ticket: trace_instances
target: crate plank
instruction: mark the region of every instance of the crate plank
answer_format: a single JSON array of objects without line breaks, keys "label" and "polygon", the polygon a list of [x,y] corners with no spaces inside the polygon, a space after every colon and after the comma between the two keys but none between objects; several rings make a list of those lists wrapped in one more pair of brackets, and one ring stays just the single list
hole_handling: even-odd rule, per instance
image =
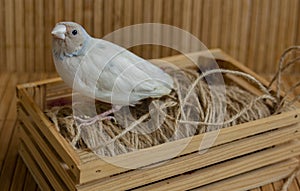
[{"label": "crate plank", "polygon": [[[294,157],[298,155],[300,151],[300,141],[293,141],[295,142],[288,143],[265,150],[239,158],[218,164],[193,172],[189,174],[180,175],[176,177],[169,179],[143,187],[136,190],[157,190],[184,190],[193,188],[211,183],[234,176],[247,172],[288,159]],[[274,158],[275,154],[278,157]]]},{"label": "crate plank", "polygon": [[73,148],[66,142],[62,136],[58,134],[56,129],[53,124],[49,121],[43,113],[38,107],[32,100],[29,96],[24,89],[19,89],[18,92],[18,96],[20,100],[20,103],[26,108],[26,112],[28,112],[32,117],[37,126],[40,127],[41,130],[48,139],[59,154],[64,160],[74,173],[76,174],[80,173],[77,165],[80,164],[79,158],[77,157]]},{"label": "crate plank", "polygon": [[[30,172],[30,171],[27,170],[27,172],[24,185],[23,187],[23,191],[24,190],[32,191],[37,189],[37,185],[33,177]],[[22,162],[24,163],[23,160]],[[24,165],[25,167],[25,164]]]},{"label": "crate plank", "polygon": [[215,191],[228,190],[243,191],[249,189],[250,189],[264,185],[268,183],[276,181],[284,178],[288,176],[297,166],[299,161],[298,160],[293,158],[283,162],[272,165],[259,169],[234,177],[218,182],[202,187],[194,190],[197,191],[210,191],[214,190]]},{"label": "crate plank", "polygon": [[279,180],[272,183],[272,184],[274,188],[274,191],[281,191],[281,189],[283,185],[283,180]]},{"label": "crate plank", "polygon": [[12,177],[12,181],[11,185],[10,190],[17,191],[23,190],[23,185],[20,180],[20,177],[25,177],[26,175],[27,169],[25,165],[24,164],[24,163],[20,157],[19,158],[18,156],[17,161],[14,172],[15,172],[13,178]]},{"label": "crate plank", "polygon": [[66,190],[67,188],[64,183],[60,178],[53,170],[47,159],[47,157],[43,156],[43,153],[41,153],[37,146],[32,143],[31,139],[23,129],[23,127],[20,131],[20,138],[23,143],[24,146],[28,148],[30,148],[30,152],[32,156],[32,157],[36,162],[39,167],[45,175],[50,183],[56,191],[57,190]]},{"label": "crate plank", "polygon": [[[101,180],[88,185],[81,186],[77,188],[84,190],[88,190],[93,188],[97,188],[105,190],[110,188],[115,190],[122,189],[129,189],[167,178],[173,176],[187,172],[195,169],[200,168],[207,166],[239,156],[248,153],[282,143],[295,138],[299,136],[297,131],[299,131],[300,126],[297,124],[285,129],[278,130],[269,132],[255,136],[243,139],[230,143],[209,149],[206,153],[199,155],[199,153],[194,153],[187,156],[176,158],[170,161],[164,161],[165,164],[160,165],[155,163],[154,167],[148,167],[144,169],[132,171],[115,176],[108,179]],[[222,152],[226,149],[226,153]],[[179,166],[182,168],[175,168]]]},{"label": "crate plank", "polygon": [[289,191],[299,191],[300,190],[298,184],[297,186],[297,182],[296,179],[294,179],[288,188]]},{"label": "crate plank", "polygon": [[[33,136],[35,141],[38,146],[39,144],[40,149],[43,150],[43,153],[47,158],[48,159],[55,170],[60,176],[64,181],[66,185],[67,185],[71,188],[76,184],[76,180],[71,180],[75,177],[76,179],[76,174],[70,175],[62,165],[62,161],[60,161],[61,159],[55,153],[49,145],[48,145],[43,141],[44,137],[41,136],[37,130],[31,123],[28,119],[28,118],[22,109],[19,109],[19,115],[20,121],[21,119],[25,126],[21,126],[21,132],[26,134],[23,128],[26,128],[29,133],[30,131],[31,136]],[[31,148],[31,147],[32,146],[28,147]]]},{"label": "crate plank", "polygon": [[31,167],[27,169],[31,172],[31,173],[39,187],[40,188],[43,190],[54,190],[49,183],[47,178],[38,166],[30,154],[30,153],[27,147],[21,142],[19,150],[19,153],[27,167]]},{"label": "crate plank", "polygon": [[261,191],[275,191],[272,185],[273,184],[268,184],[266,185],[265,185],[261,187]]}]

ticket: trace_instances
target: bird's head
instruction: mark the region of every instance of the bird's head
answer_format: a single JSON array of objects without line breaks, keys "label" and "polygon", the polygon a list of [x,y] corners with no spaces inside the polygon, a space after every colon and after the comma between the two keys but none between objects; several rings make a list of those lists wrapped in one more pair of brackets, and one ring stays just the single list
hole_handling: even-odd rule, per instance
[{"label": "bird's head", "polygon": [[69,55],[75,55],[79,53],[82,49],[86,42],[90,37],[88,34],[81,25],[78,24],[73,22],[58,22],[54,28],[51,33],[53,38],[53,47],[54,49],[62,51],[64,54]]}]

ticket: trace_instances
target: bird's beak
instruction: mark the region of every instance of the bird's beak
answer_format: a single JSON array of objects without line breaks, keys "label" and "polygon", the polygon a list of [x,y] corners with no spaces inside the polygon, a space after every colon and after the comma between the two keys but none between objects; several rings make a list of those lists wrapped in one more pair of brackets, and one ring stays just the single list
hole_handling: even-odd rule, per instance
[{"label": "bird's beak", "polygon": [[54,29],[52,30],[51,34],[56,38],[64,40],[65,38],[65,34],[67,31],[66,26],[64,25],[59,25],[61,24],[57,25],[56,25]]}]

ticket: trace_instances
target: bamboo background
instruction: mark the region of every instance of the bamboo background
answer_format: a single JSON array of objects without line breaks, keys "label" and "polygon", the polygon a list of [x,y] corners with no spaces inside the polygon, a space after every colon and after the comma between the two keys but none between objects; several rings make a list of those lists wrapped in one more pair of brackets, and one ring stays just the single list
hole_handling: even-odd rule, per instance
[{"label": "bamboo background", "polygon": [[[50,33],[56,22],[66,20],[71,20],[82,24],[90,34],[96,37],[101,37],[121,27],[139,23],[151,22],[168,24],[179,27],[190,32],[197,37],[209,48],[220,48],[259,73],[266,72],[273,73],[277,66],[277,62],[283,50],[291,45],[300,45],[300,0],[294,0],[168,0],[0,0],[0,72],[55,72],[51,54],[51,37]],[[176,51],[158,46],[148,45],[134,47],[130,50],[145,58],[157,58],[176,54]],[[175,38],[173,35],[165,38]]]}]

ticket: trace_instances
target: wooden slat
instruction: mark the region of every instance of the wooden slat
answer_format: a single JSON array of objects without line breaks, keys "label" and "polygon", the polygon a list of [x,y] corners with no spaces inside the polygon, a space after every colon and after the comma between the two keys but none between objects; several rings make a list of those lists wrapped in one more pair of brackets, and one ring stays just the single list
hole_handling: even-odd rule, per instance
[{"label": "wooden slat", "polygon": [[[16,120],[17,118],[17,110],[16,106],[17,100],[15,89],[15,85],[16,87],[15,83],[11,88],[13,88],[13,89],[12,93],[13,92],[10,96],[11,96],[12,100],[9,107],[6,111],[6,117],[5,115],[6,120]],[[29,79],[30,75],[28,74],[24,74],[18,77],[17,78],[18,84],[21,83],[27,82]]]},{"label": "wooden slat", "polygon": [[232,31],[230,36],[236,36],[231,41],[228,52],[230,52],[230,53],[233,57],[238,58],[238,53],[241,46],[241,45],[243,46],[240,41],[241,40],[240,36],[241,32],[240,33],[241,27],[241,14],[242,3],[245,1],[233,1],[232,10],[232,18],[231,27]]},{"label": "wooden slat", "polygon": [[[296,41],[296,37],[300,34],[295,32],[297,31],[297,26],[299,23],[298,17],[299,7],[299,1],[297,0],[290,0],[287,6],[287,10],[288,12],[286,18],[287,23],[286,23],[288,27],[284,28],[285,32],[286,39],[285,40],[285,46],[289,46],[294,45]],[[295,44],[297,45],[299,45],[300,44]]]},{"label": "wooden slat", "polygon": [[[142,23],[143,15],[143,5],[142,1],[138,0],[133,0],[133,8],[135,11],[133,13],[133,24],[138,24]],[[141,42],[142,38],[142,30],[139,30],[142,28],[138,28],[138,29],[133,35],[133,36],[132,40],[135,45],[137,42]],[[136,54],[140,56],[142,55],[142,47],[140,46],[136,46],[132,48],[132,51]]]},{"label": "wooden slat", "polygon": [[[284,38],[287,38],[285,31],[286,29],[290,29],[289,28],[287,20],[287,16],[289,9],[288,4],[290,3],[287,1],[280,1],[280,13],[278,19],[277,18],[279,24],[278,31],[276,39],[277,42],[280,42],[284,41],[285,42]],[[276,46],[276,51],[279,54],[280,52],[282,53],[284,51],[285,43],[281,43],[279,44],[277,43]],[[277,55],[279,56],[281,55]]]},{"label": "wooden slat", "polygon": [[299,191],[300,189],[298,185],[296,180],[294,179],[288,188],[289,191]]},{"label": "wooden slat", "polygon": [[[17,75],[11,75],[9,82],[8,88],[6,89],[0,103],[1,107],[0,108],[0,119],[2,120],[6,119],[7,113],[9,112],[7,112],[12,104],[15,104],[13,103],[12,103],[14,95],[15,90],[14,86],[16,85],[18,78],[17,80]],[[0,129],[0,133],[1,135],[1,131]]]},{"label": "wooden slat", "polygon": [[10,189],[15,191],[19,191],[23,190],[23,184],[27,182],[20,181],[20,177],[26,177],[27,168],[26,167],[24,163],[20,157],[19,158],[18,156],[17,161],[14,172],[15,172],[13,177],[12,180],[11,186]]},{"label": "wooden slat", "polygon": [[219,191],[224,189],[229,190],[242,191],[253,188],[258,187],[265,184],[282,179],[286,177],[291,173],[292,173],[295,168],[298,164],[298,160],[296,159],[289,159],[289,160],[276,164],[272,165],[241,175],[222,181],[196,189],[194,190],[201,191],[212,191],[210,190]]},{"label": "wooden slat", "polygon": [[241,26],[240,24],[241,32],[239,41],[241,45],[239,48],[240,48],[238,52],[239,52],[239,56],[238,57],[241,62],[246,63],[244,62],[248,63],[250,62],[246,61],[248,58],[248,48],[250,43],[251,43],[249,35],[250,35],[250,30],[251,18],[253,18],[251,14],[252,6],[251,7],[252,1],[253,0],[244,0],[242,4],[241,17]]},{"label": "wooden slat", "polygon": [[[181,9],[183,13],[182,14],[182,18],[181,29],[185,30],[186,31],[191,31],[191,25],[194,23],[191,23],[192,14],[191,9],[192,11],[192,0],[186,0],[182,3],[182,7]],[[190,47],[192,39],[190,38],[183,38],[181,37],[180,41],[181,46],[181,50],[184,52],[190,52]]]},{"label": "wooden slat", "polygon": [[[164,0],[156,0],[154,1],[153,2],[153,10],[154,8],[153,15],[153,22],[156,23],[162,23],[163,7]],[[161,58],[161,46],[157,45],[155,46],[153,46],[152,54],[151,58]],[[153,31],[153,36],[157,42],[162,42],[162,36],[161,32],[162,32],[159,28],[155,28]]]},{"label": "wooden slat", "polygon": [[59,0],[54,0],[54,17],[55,23],[63,21],[64,13],[64,8],[65,10],[64,6],[63,1]]},{"label": "wooden slat", "polygon": [[[263,63],[265,63],[267,55],[259,54],[259,52],[262,52],[268,48],[267,45],[267,43],[264,43],[267,38],[268,34],[273,33],[269,30],[269,26],[268,24],[272,19],[273,18],[269,17],[270,13],[270,5],[272,0],[267,0],[262,3],[261,4],[261,26],[258,33],[260,34],[258,37],[258,42],[257,51],[256,55],[259,55],[255,58],[256,60],[256,64],[257,71],[270,70],[272,69],[270,68],[265,68]],[[271,68],[273,69],[274,68],[275,70],[275,67]],[[274,73],[274,70],[271,72]]]},{"label": "wooden slat", "polygon": [[[17,81],[17,76],[15,75],[11,75],[8,85],[9,86],[5,89],[4,94],[1,100],[0,101],[0,106],[1,104],[0,111],[0,120],[2,120],[6,119],[7,114],[10,107],[12,103],[13,99],[13,98],[15,95],[15,90],[14,86],[16,85]],[[0,131],[1,133],[1,129]]]},{"label": "wooden slat", "polygon": [[222,6],[222,0],[214,0],[212,1],[211,14],[213,14],[211,17],[211,34],[210,43],[210,47],[215,48],[221,47],[220,46],[220,41],[224,31],[222,30],[221,32],[221,17],[223,16],[222,11],[223,11]]},{"label": "wooden slat", "polygon": [[104,17],[103,27],[103,31],[104,35],[106,35],[110,33],[111,31],[112,33],[113,21],[112,23],[113,13],[113,1],[104,1],[104,3],[103,7],[105,7],[103,11]]},{"label": "wooden slat", "polygon": [[[252,137],[247,138],[223,145],[209,149],[209,151],[203,154],[194,153],[187,156],[182,157],[174,159],[165,163],[161,165],[156,164],[155,167],[148,167],[145,169],[132,171],[119,175],[112,177],[113,178],[98,181],[93,184],[83,186],[81,189],[83,190],[96,189],[104,189],[102,190],[111,189],[117,190],[120,189],[129,189],[154,182],[160,180],[196,169],[211,165],[216,163],[240,156],[246,153],[250,153],[256,150],[258,150],[282,143],[290,139],[294,139],[295,133],[300,127],[297,125],[289,128],[263,134]],[[226,153],[222,152],[222,151],[226,150]],[[180,166],[180,169],[175,167]]]},{"label": "wooden slat", "polygon": [[84,16],[83,11],[83,5],[84,1],[82,0],[76,0],[76,3],[74,3],[74,21],[82,25],[84,21],[83,20]]},{"label": "wooden slat", "polygon": [[[5,27],[0,27],[0,33],[3,35],[0,35],[0,59],[1,57],[0,65],[1,63],[0,71],[1,73],[9,71],[8,70],[6,62],[6,51],[5,34]],[[4,0],[0,0],[0,21],[1,23],[5,23],[5,11]]]},{"label": "wooden slat", "polygon": [[[115,31],[119,29],[123,26],[123,17],[124,13],[123,6],[123,0],[114,0],[113,21],[113,31]],[[113,35],[113,42],[115,42],[117,44],[122,45],[124,40],[122,36],[117,33],[115,34],[117,35]]]},{"label": "wooden slat", "polygon": [[[300,142],[294,142],[282,145],[269,149],[262,151],[233,160],[214,165],[210,167],[186,174],[182,175],[143,187],[136,190],[157,190],[185,190],[190,189],[211,183],[248,172],[269,165],[297,156],[299,154],[300,150],[299,146]],[[293,153],[294,149],[297,149],[296,153]],[[277,157],[274,158],[275,154]],[[281,173],[284,175],[286,173]]]},{"label": "wooden slat", "polygon": [[268,184],[266,185],[265,185],[261,187],[261,191],[275,191],[272,185],[273,184]]},{"label": "wooden slat", "polygon": [[34,1],[32,0],[27,0],[25,4],[24,3],[25,15],[26,15],[24,19],[25,19],[25,32],[26,36],[25,41],[25,52],[26,56],[25,65],[26,71],[28,71],[33,72],[35,63],[34,64],[35,56],[34,38],[35,33],[34,28]]},{"label": "wooden slat", "polygon": [[5,37],[6,51],[6,55],[7,71],[12,72],[14,72],[18,69],[16,69],[15,50],[15,32],[14,28],[15,26],[11,23],[14,23],[14,1],[10,0],[6,0],[4,1],[5,13],[5,22],[1,24],[4,24],[5,32]]},{"label": "wooden slat", "polygon": [[[150,0],[150,5],[147,1],[121,0],[110,1],[96,0],[72,0],[61,1],[31,0],[27,1],[21,0],[1,0],[0,8],[1,22],[5,25],[0,29],[1,35],[0,42],[1,71],[25,71],[29,72],[38,71],[55,71],[51,55],[51,37],[50,32],[56,22],[64,20],[71,20],[84,25],[87,30],[93,36],[101,37],[120,27],[143,22],[160,22],[177,26],[194,34],[210,48],[215,47],[220,47],[239,59],[246,65],[259,72],[269,72],[274,71],[274,65],[284,49],[291,45],[299,44],[299,26],[298,21],[300,8],[298,0],[281,1],[277,0],[271,1],[265,1],[247,0],[243,1],[227,0],[172,0],[162,1]],[[146,58],[162,56],[169,56],[178,52],[165,48],[159,50],[157,46],[150,46],[144,51],[138,48],[133,50],[140,55],[144,54]],[[129,13],[135,17],[124,16]],[[174,41],[173,34],[168,34]],[[94,26],[101,26],[97,30]],[[184,46],[185,42],[179,46]]]},{"label": "wooden slat", "polygon": [[[27,172],[23,188],[23,190],[32,190],[32,191],[37,189],[38,186],[37,185],[33,177],[28,169],[27,168]],[[22,162],[24,163],[23,160]]]},{"label": "wooden slat", "polygon": [[130,26],[133,22],[133,8],[134,10],[133,4],[133,0],[123,0],[123,20],[122,19],[123,25],[124,27],[128,27],[127,30],[129,32],[125,32],[122,37],[122,45],[123,47],[129,49],[131,52],[132,50],[131,46],[133,45],[129,46],[129,45],[134,42],[133,39],[135,36],[132,31],[132,27],[131,29]]},{"label": "wooden slat", "polygon": [[280,191],[283,185],[283,180],[279,180],[274,182],[273,181],[272,185],[275,191]]},{"label": "wooden slat", "polygon": [[75,0],[65,0],[63,1],[64,5],[64,19],[67,21],[73,21],[74,19],[73,20],[74,16],[74,8],[73,10],[74,5],[72,4],[77,3],[73,1]]},{"label": "wooden slat", "polygon": [[246,51],[247,52],[247,56],[246,59],[248,60],[247,65],[248,67],[253,68],[255,67],[255,54],[257,38],[257,34],[258,28],[257,30],[258,14],[258,2],[257,0],[253,0],[252,2],[251,0],[251,15],[253,15],[251,21],[249,29],[250,29],[249,38],[252,41],[249,41],[249,44]]},{"label": "wooden slat", "polygon": [[21,126],[21,127],[21,132],[25,133],[23,129],[22,131],[22,128],[26,128],[31,134],[35,139],[36,142],[44,152],[44,154],[48,159],[55,170],[59,175],[65,182],[65,184],[69,186],[71,188],[76,184],[76,180],[72,180],[72,175],[68,174],[68,173],[61,164],[61,162],[58,156],[57,156],[52,152],[55,152],[51,150],[52,148],[47,145],[43,140],[43,138],[34,127],[26,118],[27,118],[25,114],[21,109],[19,112],[19,114],[20,118],[24,124],[24,126]]},{"label": "wooden slat", "polygon": [[89,34],[93,34],[93,0],[84,0],[83,3],[83,11],[84,15],[83,16],[84,18],[83,23],[83,27],[84,25],[86,30]]},{"label": "wooden slat", "polygon": [[[151,0],[144,0],[143,3],[143,17],[142,15],[143,20],[141,20],[145,23],[150,23],[152,19],[153,1]],[[151,42],[153,33],[152,28],[148,27],[148,25],[145,25],[142,29],[142,38],[144,42]],[[144,44],[142,47],[142,57],[146,59],[150,59],[151,57],[152,52],[151,51],[151,45]]]},{"label": "wooden slat", "polygon": [[[176,17],[175,19],[174,15],[181,15],[182,12],[183,2],[182,0],[173,0],[173,11],[172,24],[173,26],[181,28],[182,24],[182,17]],[[178,30],[173,30],[172,37],[171,36],[172,47],[179,49],[181,48],[181,41],[180,34],[176,31]],[[178,54],[177,50],[173,49],[171,53],[173,55]]]},{"label": "wooden slat", "polygon": [[45,71],[48,72],[54,72],[55,70],[54,64],[52,60],[52,39],[51,32],[55,25],[54,16],[55,12],[54,11],[54,1],[45,1],[44,4],[44,46],[43,51],[44,49],[44,56],[43,63],[38,63],[40,64],[44,64],[45,66]]},{"label": "wooden slat", "polygon": [[[171,25],[172,23],[173,8],[172,9],[174,1],[172,0],[164,0],[163,7],[163,14],[162,23],[165,24]],[[163,40],[163,41],[167,42],[171,42],[172,36],[172,34],[168,34],[167,32],[164,32],[162,36]],[[163,47],[161,51],[162,52],[162,56],[170,56],[171,54],[171,48]]]},{"label": "wooden slat", "polygon": [[[51,164],[48,159],[50,159],[50,158],[44,155],[45,153],[43,154],[32,141],[30,137],[27,133],[23,128],[20,128],[20,137],[23,142],[24,145],[28,148],[30,148],[30,152],[33,158],[36,162],[39,167],[45,175],[50,183],[56,191],[57,190],[64,190],[68,189],[68,185],[64,185],[69,183],[68,182],[64,182],[64,180],[69,180],[67,179],[62,180],[60,176],[53,171],[53,166],[52,168]],[[74,189],[75,184],[71,184],[69,188],[70,190]],[[29,165],[29,169],[31,168]]]},{"label": "wooden slat", "polygon": [[[1,74],[0,77],[0,104],[2,100],[6,93],[6,90],[10,88],[10,83],[7,82],[10,80],[10,76],[12,75],[6,74]],[[8,107],[5,105],[9,103],[4,103],[6,104],[1,106],[4,107]],[[0,130],[1,132],[1,128],[0,126]],[[3,117],[2,120],[3,122]],[[7,99],[6,97],[5,99]]]},{"label": "wooden slat", "polygon": [[97,38],[101,38],[103,35],[103,11],[100,10],[103,10],[103,0],[94,0],[94,12],[93,10],[94,16],[93,15],[94,19],[94,27],[93,25],[94,31],[94,36]]},{"label": "wooden slat", "polygon": [[15,56],[18,60],[16,63],[16,71],[19,72],[24,72],[25,70],[25,62],[24,64],[25,56],[25,29],[24,16],[25,18],[24,9],[24,0],[15,0],[15,28],[16,32],[15,36],[16,50]]},{"label": "wooden slat", "polygon": [[13,176],[13,172],[12,168],[15,166],[17,153],[17,145],[18,139],[15,135],[13,140],[12,137],[13,133],[17,133],[14,127],[15,125],[15,121],[6,121],[4,125],[4,130],[0,136],[1,140],[0,151],[1,149],[0,156],[0,183],[1,189],[6,190],[8,190],[10,186],[11,182],[10,181]]},{"label": "wooden slat", "polygon": [[43,113],[32,100],[29,96],[25,91],[24,89],[20,89],[18,90],[19,94],[19,98],[22,104],[26,110],[32,117],[37,126],[39,126],[42,130],[45,135],[59,154],[68,165],[71,168],[69,169],[75,173],[73,174],[77,174],[79,173],[78,164],[80,164],[80,162],[75,153],[73,148],[63,139],[63,137],[58,134],[55,127],[53,125],[44,115]]},{"label": "wooden slat", "polygon": [[232,5],[233,1],[229,1],[223,0],[223,6],[222,4],[223,10],[223,16],[220,18],[222,19],[221,22],[222,30],[221,34],[222,38],[221,39],[220,45],[219,47],[223,48],[221,49],[229,50],[230,42],[230,35],[232,30],[230,26],[231,26],[232,20],[232,13],[233,15],[232,9]]},{"label": "wooden slat", "polygon": [[[261,189],[259,188],[255,188],[250,190],[248,191],[261,191]],[[195,190],[196,190],[196,189],[195,188]]]},{"label": "wooden slat", "polygon": [[[201,41],[202,41],[202,39],[198,37],[201,37],[201,32],[202,18],[203,14],[202,13],[202,6],[203,0],[193,0],[192,11],[192,17],[194,20],[195,21],[191,23],[191,33]],[[191,42],[191,52],[199,51],[199,47],[198,46],[195,42]],[[168,54],[163,54],[166,55]]]},{"label": "wooden slat", "polygon": [[30,151],[22,144],[20,144],[19,153],[26,165],[28,167],[30,166],[29,170],[39,186],[42,190],[54,190],[51,186],[47,180],[47,179],[44,174],[38,166],[36,162],[32,157],[30,154]]},{"label": "wooden slat", "polygon": [[35,0],[34,3],[34,20],[35,32],[34,41],[31,43],[34,43],[35,51],[35,59],[31,61],[34,61],[34,71],[41,72],[45,71],[45,66],[43,62],[44,60],[44,15],[44,10],[43,12],[44,5],[44,1],[39,0]]}]

